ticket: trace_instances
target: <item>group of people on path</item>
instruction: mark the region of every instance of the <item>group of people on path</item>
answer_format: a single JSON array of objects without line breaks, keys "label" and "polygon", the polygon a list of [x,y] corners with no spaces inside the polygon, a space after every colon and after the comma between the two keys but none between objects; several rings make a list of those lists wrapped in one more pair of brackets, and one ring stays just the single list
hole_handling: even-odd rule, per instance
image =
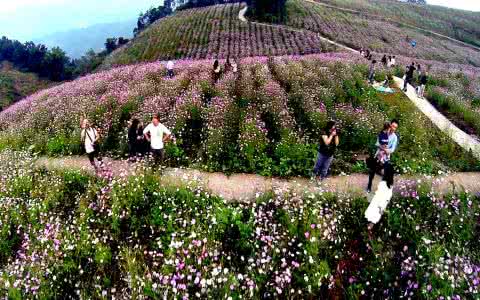
[{"label": "group of people on path", "polygon": [[[382,131],[379,132],[375,145],[376,150],[375,153],[367,158],[366,163],[369,170],[369,178],[366,190],[369,194],[372,189],[372,185],[375,174],[381,174],[389,189],[393,186],[393,181],[394,169],[391,163],[391,156],[397,149],[399,142],[396,132],[399,125],[399,121],[394,119],[384,124]],[[340,138],[338,133],[338,129],[335,121],[328,121],[325,128],[320,136],[316,163],[313,172],[313,174],[317,182],[323,181],[327,176],[337,148],[340,142]]]},{"label": "group of people on path", "polygon": [[[428,73],[426,69],[422,68],[420,64],[416,64],[412,61],[411,65],[406,66],[404,81],[403,91],[406,92],[408,84],[413,85],[413,81],[416,73],[417,73],[417,85],[415,89],[417,96],[421,98],[424,98],[425,89],[428,81]],[[360,52],[364,57],[371,61],[369,68],[368,77],[368,81],[371,85],[374,83],[377,61],[371,57],[372,53],[368,50],[361,49]],[[383,66],[388,68],[392,68],[396,66],[396,56],[391,56],[383,55],[381,62]],[[384,87],[387,88],[391,81],[387,78],[384,82]]]},{"label": "group of people on path", "polygon": [[424,94],[426,86],[428,79],[428,74],[427,70],[423,69],[420,64],[415,64],[415,62],[412,62],[411,65],[406,66],[406,71],[405,71],[403,91],[407,93],[407,88],[409,83],[411,86],[414,78],[415,72],[416,70],[418,74],[417,76],[418,80],[417,81],[417,85],[415,89],[418,97],[423,98],[424,98]]},{"label": "group of people on path", "polygon": [[[165,157],[165,153],[164,149],[165,143],[171,140],[172,134],[168,128],[160,122],[160,115],[154,115],[149,125],[144,128],[142,123],[137,119],[132,120],[128,130],[128,145],[129,161],[133,162],[139,157],[144,157],[151,156],[156,169],[162,165]],[[100,148],[98,143],[100,136],[96,128],[92,126],[87,118],[84,118],[81,123],[81,140],[90,162],[96,171],[98,171],[105,166],[100,152]]]}]

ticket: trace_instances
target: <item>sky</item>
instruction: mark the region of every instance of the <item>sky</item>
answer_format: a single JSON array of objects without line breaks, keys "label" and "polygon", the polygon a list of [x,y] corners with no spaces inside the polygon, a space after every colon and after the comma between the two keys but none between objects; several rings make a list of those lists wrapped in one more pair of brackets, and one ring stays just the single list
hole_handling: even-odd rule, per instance
[{"label": "sky", "polygon": [[[136,18],[141,11],[144,11],[152,6],[157,6],[162,4],[164,0],[0,0],[0,36],[4,35],[12,39],[17,39],[23,42],[27,40],[35,40],[51,33],[71,30],[90,26],[95,24],[106,23],[112,23]],[[480,0],[426,0],[430,4],[440,5],[463,9],[480,11]]]},{"label": "sky", "polygon": [[140,12],[144,11],[153,6],[157,6],[162,4],[164,0],[0,0],[0,36],[6,36],[11,39],[16,39],[22,41],[33,40],[52,33],[87,27],[95,24],[108,23],[112,23],[137,18]]},{"label": "sky", "polygon": [[445,6],[455,8],[466,10],[476,11],[480,11],[480,0],[427,0],[428,4]]}]

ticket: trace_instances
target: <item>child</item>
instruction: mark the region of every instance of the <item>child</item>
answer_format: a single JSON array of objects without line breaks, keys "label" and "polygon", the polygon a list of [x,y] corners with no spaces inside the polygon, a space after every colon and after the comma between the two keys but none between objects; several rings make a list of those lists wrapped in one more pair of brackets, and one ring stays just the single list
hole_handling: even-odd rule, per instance
[{"label": "child", "polygon": [[388,131],[390,127],[390,123],[386,122],[384,125],[383,130],[379,133],[378,137],[379,145],[376,155],[376,158],[378,162],[382,165],[389,159],[389,155],[386,150],[388,146],[388,141],[389,137],[388,135]]}]

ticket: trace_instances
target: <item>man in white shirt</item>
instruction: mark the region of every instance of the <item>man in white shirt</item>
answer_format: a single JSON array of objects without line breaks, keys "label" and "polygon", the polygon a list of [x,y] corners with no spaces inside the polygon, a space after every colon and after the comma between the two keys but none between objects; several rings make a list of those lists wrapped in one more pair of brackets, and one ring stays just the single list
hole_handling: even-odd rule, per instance
[{"label": "man in white shirt", "polygon": [[153,116],[152,122],[144,129],[143,133],[146,139],[150,142],[152,154],[154,158],[154,162],[156,166],[163,162],[164,156],[164,143],[170,140],[171,134],[170,130],[167,129],[164,125],[160,123],[159,115]]}]

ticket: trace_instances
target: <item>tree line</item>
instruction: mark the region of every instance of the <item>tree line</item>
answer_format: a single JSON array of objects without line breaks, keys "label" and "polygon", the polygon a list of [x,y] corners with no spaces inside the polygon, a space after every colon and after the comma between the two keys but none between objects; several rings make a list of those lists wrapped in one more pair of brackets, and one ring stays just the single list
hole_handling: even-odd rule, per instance
[{"label": "tree line", "polygon": [[[121,37],[115,37],[107,38],[105,42],[105,49],[98,53],[93,50],[89,50],[85,55],[78,59],[70,59],[62,48],[56,47],[49,49],[44,44],[36,44],[30,41],[23,43],[16,40],[11,40],[4,36],[0,41],[0,61],[8,61],[21,71],[37,73],[40,77],[55,81],[59,81],[70,80],[83,75],[93,72],[101,65],[106,56],[118,48],[129,42],[129,39]],[[250,15],[254,18],[258,20],[273,22],[280,22],[285,20],[285,6],[286,0],[248,0],[247,2],[250,8]],[[133,31],[135,37],[155,22],[160,19],[172,14],[172,0],[166,0],[164,6],[153,7],[140,15],[137,21],[137,25]],[[239,2],[239,0],[191,0],[179,8],[179,10],[194,8],[227,3]]]}]

